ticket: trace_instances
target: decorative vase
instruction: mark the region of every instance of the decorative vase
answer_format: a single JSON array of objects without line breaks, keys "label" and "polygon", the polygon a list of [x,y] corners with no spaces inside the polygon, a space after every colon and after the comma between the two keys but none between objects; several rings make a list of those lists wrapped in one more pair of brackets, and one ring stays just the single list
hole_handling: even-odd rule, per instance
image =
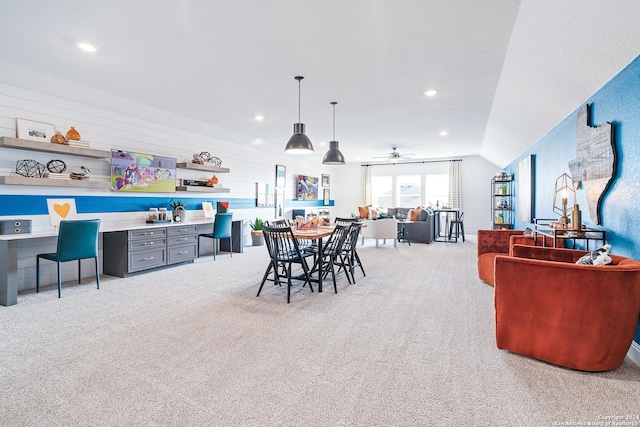
[{"label": "decorative vase", "polygon": [[174,208],[173,213],[173,221],[177,223],[178,222],[182,222],[185,220],[186,210],[182,207],[178,207]]},{"label": "decorative vase", "polygon": [[51,143],[57,144],[68,145],[68,140],[59,132],[61,131],[56,131],[54,135],[53,135],[51,139]]},{"label": "decorative vase", "polygon": [[71,126],[71,128],[67,131],[66,136],[67,139],[70,140],[78,141],[82,138],[81,137],[79,133],[75,128],[76,127]]}]

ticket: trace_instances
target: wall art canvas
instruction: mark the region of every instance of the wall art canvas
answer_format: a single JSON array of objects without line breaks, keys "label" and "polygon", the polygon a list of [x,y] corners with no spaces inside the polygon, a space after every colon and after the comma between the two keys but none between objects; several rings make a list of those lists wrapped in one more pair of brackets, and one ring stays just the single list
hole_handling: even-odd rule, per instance
[{"label": "wall art canvas", "polygon": [[298,175],[297,192],[297,200],[318,200],[318,193],[319,179],[316,177],[307,176],[303,175]]},{"label": "wall art canvas", "polygon": [[276,165],[276,187],[279,188],[284,188],[286,184],[286,167],[283,165]]},{"label": "wall art canvas", "polygon": [[265,206],[275,206],[274,197],[273,186],[269,184],[263,183],[256,183],[257,191],[256,206],[260,207]]},{"label": "wall art canvas", "polygon": [[533,188],[534,182],[533,170],[534,155],[528,155],[519,162],[518,167],[518,172],[516,176],[516,180],[518,185],[517,196],[517,210],[519,219],[524,222],[529,223],[533,223],[534,213],[534,195],[535,193]]},{"label": "wall art canvas", "polygon": [[176,188],[176,159],[172,158],[154,155],[135,152],[129,152],[118,150],[112,150],[111,165],[111,183],[113,191],[124,192],[175,192]]},{"label": "wall art canvas", "polygon": [[51,225],[57,228],[59,225],[61,220],[70,220],[78,218],[76,208],[75,199],[71,198],[72,199],[47,199],[47,204],[50,221]]},{"label": "wall art canvas", "polygon": [[49,143],[55,132],[55,128],[53,124],[39,122],[16,118],[16,134],[17,138],[29,140]]}]

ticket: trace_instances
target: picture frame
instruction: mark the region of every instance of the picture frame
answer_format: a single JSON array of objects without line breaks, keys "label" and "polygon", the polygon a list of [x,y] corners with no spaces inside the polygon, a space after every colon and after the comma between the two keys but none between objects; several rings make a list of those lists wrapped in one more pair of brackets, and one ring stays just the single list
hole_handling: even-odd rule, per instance
[{"label": "picture frame", "polygon": [[322,187],[329,187],[330,185],[330,175],[326,174],[322,174]]},{"label": "picture frame", "polygon": [[330,204],[330,189],[324,189],[323,192],[323,205],[325,206],[329,206]]},{"label": "picture frame", "polygon": [[51,139],[55,133],[55,126],[52,124],[16,118],[16,134],[17,138],[27,140],[50,143]]},{"label": "picture frame", "polygon": [[275,193],[275,218],[283,218],[284,216],[284,209],[285,209],[284,205],[285,201],[284,197],[285,191],[283,188],[276,188]]},{"label": "picture frame", "polygon": [[276,188],[284,188],[286,185],[286,167],[283,165],[276,165]]},{"label": "picture frame", "polygon": [[523,158],[518,164],[518,173],[516,176],[516,180],[518,185],[517,192],[517,206],[518,218],[525,223],[532,223],[535,216],[535,178],[534,174],[535,158],[534,154],[530,154]]}]

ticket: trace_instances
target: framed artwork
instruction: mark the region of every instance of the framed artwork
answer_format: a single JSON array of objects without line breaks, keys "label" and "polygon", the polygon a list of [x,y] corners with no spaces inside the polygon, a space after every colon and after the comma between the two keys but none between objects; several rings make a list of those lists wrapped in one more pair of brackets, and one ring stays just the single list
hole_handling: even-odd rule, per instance
[{"label": "framed artwork", "polygon": [[260,207],[267,206],[275,206],[274,199],[273,189],[270,184],[260,183],[256,183],[257,193],[256,206]]},{"label": "framed artwork", "polygon": [[534,155],[532,154],[522,159],[518,165],[518,174],[516,178],[518,184],[517,199],[517,206],[518,216],[520,220],[526,223],[532,223],[533,221],[535,209],[534,204]]},{"label": "framed artwork", "polygon": [[75,199],[71,198],[72,199],[47,199],[47,204],[50,221],[51,225],[57,228],[59,225],[61,220],[77,219],[77,213],[76,208]]},{"label": "framed artwork", "polygon": [[278,218],[282,218],[284,215],[284,204],[285,200],[284,198],[285,190],[281,188],[276,188],[275,193],[275,217]]},{"label": "framed artwork", "polygon": [[323,192],[323,205],[327,206],[330,205],[330,190],[328,189],[324,189]]},{"label": "framed artwork", "polygon": [[55,132],[55,128],[53,124],[43,123],[16,118],[16,132],[17,138],[29,140],[49,143]]},{"label": "framed artwork", "polygon": [[297,200],[318,200],[318,189],[319,179],[316,177],[307,176],[303,175],[298,175],[297,194]]},{"label": "framed artwork", "polygon": [[286,167],[283,165],[276,165],[276,188],[284,188],[286,185]]},{"label": "framed artwork", "polygon": [[213,218],[215,214],[212,202],[206,201],[202,203],[203,213],[205,218]]},{"label": "framed artwork", "polygon": [[110,178],[112,186],[112,191],[123,192],[176,192],[176,159],[172,158],[135,152],[129,152],[118,150],[111,150],[112,155],[110,165]]},{"label": "framed artwork", "polygon": [[330,185],[330,175],[326,174],[322,174],[322,187],[329,187]]}]

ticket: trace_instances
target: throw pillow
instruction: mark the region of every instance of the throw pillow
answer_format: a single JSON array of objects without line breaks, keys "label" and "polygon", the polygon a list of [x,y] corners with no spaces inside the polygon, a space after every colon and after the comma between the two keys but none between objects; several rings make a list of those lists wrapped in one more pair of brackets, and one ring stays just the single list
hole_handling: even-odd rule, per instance
[{"label": "throw pillow", "polygon": [[429,214],[427,210],[422,209],[419,213],[417,220],[418,221],[426,221],[428,218]]},{"label": "throw pillow", "polygon": [[411,209],[408,214],[408,220],[411,221],[417,221],[420,211],[415,209]]},{"label": "throw pillow", "polygon": [[377,209],[372,207],[368,207],[368,218],[371,219],[376,219],[378,211]]},{"label": "throw pillow", "polygon": [[523,232],[524,237],[525,236],[529,236],[533,235],[533,232],[531,228],[527,227]]},{"label": "throw pillow", "polygon": [[368,218],[369,213],[368,208],[367,206],[358,206],[358,209],[360,218]]},{"label": "throw pillow", "polygon": [[579,259],[575,264],[584,265],[607,265],[612,264],[612,260],[609,254],[610,248],[611,250],[611,245],[607,244],[602,247],[590,252]]}]

